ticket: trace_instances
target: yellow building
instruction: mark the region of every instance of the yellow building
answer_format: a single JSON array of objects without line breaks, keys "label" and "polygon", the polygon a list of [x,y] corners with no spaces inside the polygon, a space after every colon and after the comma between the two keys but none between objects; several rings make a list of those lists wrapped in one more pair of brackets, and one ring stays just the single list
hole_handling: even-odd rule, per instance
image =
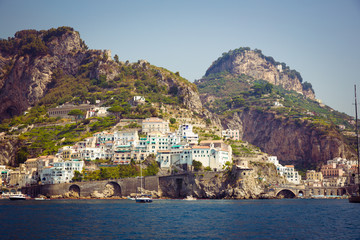
[{"label": "yellow building", "polygon": [[317,172],[314,170],[308,170],[306,173],[306,179],[308,180],[319,181],[323,181],[323,176],[322,172]]}]

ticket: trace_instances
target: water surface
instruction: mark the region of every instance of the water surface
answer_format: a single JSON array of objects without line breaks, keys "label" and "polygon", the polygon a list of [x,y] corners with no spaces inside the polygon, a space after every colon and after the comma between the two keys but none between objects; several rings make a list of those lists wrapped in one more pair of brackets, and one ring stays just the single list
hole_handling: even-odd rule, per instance
[{"label": "water surface", "polygon": [[30,200],[18,201],[0,200],[0,239],[360,239],[360,204],[351,204],[346,200],[289,199],[281,200],[199,200],[195,201],[173,200],[157,200],[149,204],[140,204],[130,200],[61,200],[39,201]]}]

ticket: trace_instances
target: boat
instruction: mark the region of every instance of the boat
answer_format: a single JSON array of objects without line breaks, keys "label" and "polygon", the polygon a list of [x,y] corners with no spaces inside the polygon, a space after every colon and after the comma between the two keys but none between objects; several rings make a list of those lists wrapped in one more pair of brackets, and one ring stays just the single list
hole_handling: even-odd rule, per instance
[{"label": "boat", "polygon": [[153,201],[151,197],[151,195],[141,195],[140,197],[136,197],[135,200],[137,203],[151,203]]},{"label": "boat", "polygon": [[9,197],[10,200],[26,200],[26,196],[24,194],[20,193],[13,193],[15,194],[10,194]]},{"label": "boat", "polygon": [[349,202],[352,203],[360,203],[360,165],[359,146],[359,140],[358,129],[358,125],[357,106],[357,102],[356,89],[356,85],[354,85],[355,99],[355,116],[356,120],[355,124],[356,128],[356,137],[357,149],[356,147],[357,153],[357,160],[358,174],[357,172],[358,180],[358,187],[357,192],[356,192],[349,197]]},{"label": "boat", "polygon": [[195,198],[191,195],[188,196],[182,200],[193,201],[198,199]]},{"label": "boat", "polygon": [[37,201],[45,200],[47,200],[43,197],[36,197],[38,198],[34,198],[34,200],[39,200]]},{"label": "boat", "polygon": [[146,195],[142,194],[142,183],[143,179],[142,174],[142,166],[140,162],[140,184],[141,182],[140,190],[140,194],[139,198],[137,195],[135,198],[136,203],[151,203],[152,201],[151,195]]}]

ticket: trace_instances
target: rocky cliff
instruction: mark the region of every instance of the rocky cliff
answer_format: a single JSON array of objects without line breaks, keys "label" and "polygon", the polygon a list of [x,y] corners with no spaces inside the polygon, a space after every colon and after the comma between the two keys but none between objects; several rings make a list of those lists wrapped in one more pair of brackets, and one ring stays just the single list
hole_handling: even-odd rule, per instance
[{"label": "rocky cliff", "polygon": [[183,175],[178,175],[160,178],[160,191],[159,195],[163,197],[176,198],[184,198],[188,196],[192,196],[196,198],[205,199],[255,199],[260,198],[265,195],[268,191],[269,186],[280,185],[286,183],[285,179],[277,175],[277,173],[274,165],[261,161],[257,162],[251,162],[248,168],[244,169],[234,166],[231,170],[224,172],[206,172],[190,173]]},{"label": "rocky cliff", "polygon": [[16,33],[14,38],[10,38],[7,40],[1,40],[0,45],[0,100],[2,104],[0,106],[0,120],[20,114],[30,106],[35,105],[48,91],[52,81],[54,72],[60,72],[64,75],[76,76],[82,73],[84,69],[91,67],[90,71],[86,77],[90,79],[99,79],[102,75],[106,76],[106,81],[110,81],[122,74],[122,70],[121,66],[132,65],[133,68],[137,68],[143,72],[150,72],[157,71],[158,84],[163,86],[169,90],[171,87],[176,86],[177,94],[183,98],[184,105],[197,111],[201,111],[202,105],[197,93],[196,87],[185,79],[179,80],[181,77],[162,69],[152,66],[145,61],[140,61],[134,64],[116,62],[111,59],[111,52],[108,50],[103,51],[97,50],[89,50],[81,39],[79,33],[68,27],[61,27],[57,29],[51,29],[47,31],[26,30]]},{"label": "rocky cliff", "polygon": [[301,76],[296,70],[291,70],[283,63],[278,63],[271,57],[264,56],[260,50],[251,50],[248,48],[238,48],[240,49],[233,50],[226,53],[211,65],[206,72],[205,77],[215,73],[227,72],[233,75],[239,75],[244,74],[252,77],[256,80],[261,79],[269,82],[272,84],[281,86],[287,90],[292,90],[300,93],[311,99],[315,99],[315,94],[311,87],[303,86]]},{"label": "rocky cliff", "polygon": [[309,120],[293,120],[277,115],[274,113],[255,110],[248,110],[250,111],[236,112],[230,117],[223,119],[222,122],[224,128],[239,129],[242,139],[260,147],[262,151],[272,155],[276,155],[281,162],[287,164],[294,164],[301,167],[310,168],[324,164],[327,160],[339,157],[349,159],[355,159],[356,155],[354,149],[349,146],[343,136],[339,133],[337,129],[323,126],[315,125]]}]

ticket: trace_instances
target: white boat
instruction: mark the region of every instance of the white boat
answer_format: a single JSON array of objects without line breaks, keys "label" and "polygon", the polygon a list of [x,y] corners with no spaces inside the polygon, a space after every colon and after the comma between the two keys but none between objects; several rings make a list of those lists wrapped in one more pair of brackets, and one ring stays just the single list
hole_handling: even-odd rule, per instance
[{"label": "white boat", "polygon": [[45,200],[45,198],[43,197],[36,197],[38,198],[34,198],[34,200]]},{"label": "white boat", "polygon": [[136,197],[135,200],[137,203],[151,203],[153,201],[151,197],[152,196],[146,195],[141,195],[140,197]]},{"label": "white boat", "polygon": [[187,197],[182,200],[185,200],[189,201],[198,200],[195,198],[191,195],[187,196]]},{"label": "white boat", "polygon": [[153,201],[151,197],[151,195],[143,195],[142,192],[142,183],[143,179],[142,174],[142,166],[140,162],[140,175],[141,173],[140,180],[141,184],[140,191],[141,192],[140,197],[136,196],[135,199],[136,203],[151,203]]},{"label": "white boat", "polygon": [[20,193],[15,193],[17,194],[10,194],[9,197],[10,200],[26,200],[26,196],[24,194]]}]

